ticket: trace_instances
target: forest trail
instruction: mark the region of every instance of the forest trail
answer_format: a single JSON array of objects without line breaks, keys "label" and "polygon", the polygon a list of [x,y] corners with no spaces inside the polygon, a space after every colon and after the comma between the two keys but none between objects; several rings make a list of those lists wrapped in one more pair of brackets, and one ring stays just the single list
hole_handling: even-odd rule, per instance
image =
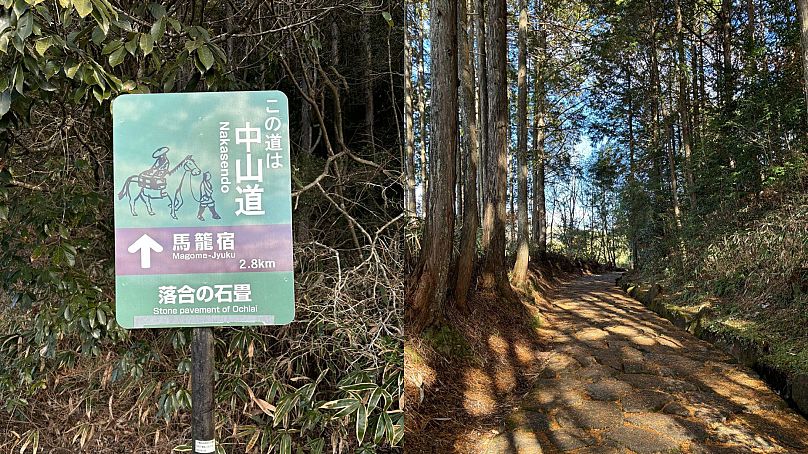
[{"label": "forest trail", "polygon": [[808,422],[794,411],[752,371],[711,345],[674,326],[623,293],[615,284],[618,273],[582,277],[559,288],[541,308],[545,320],[540,332],[550,346],[545,365],[530,391],[507,419],[506,430],[479,448],[485,453],[651,453],[660,452],[705,453],[780,452],[791,453],[808,452]]}]

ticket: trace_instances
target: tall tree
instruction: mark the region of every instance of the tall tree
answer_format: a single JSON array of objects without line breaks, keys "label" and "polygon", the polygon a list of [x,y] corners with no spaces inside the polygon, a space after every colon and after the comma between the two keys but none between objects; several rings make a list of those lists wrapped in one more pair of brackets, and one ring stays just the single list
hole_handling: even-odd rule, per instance
[{"label": "tall tree", "polygon": [[459,7],[458,18],[459,23],[458,36],[458,48],[460,56],[460,84],[461,110],[464,134],[464,147],[463,160],[465,172],[465,177],[463,181],[465,193],[463,211],[463,222],[460,249],[458,257],[454,295],[456,304],[461,308],[465,308],[467,296],[471,282],[473,269],[477,252],[477,235],[479,224],[479,214],[477,184],[477,179],[479,159],[479,146],[474,92],[475,86],[474,69],[472,53],[473,37],[473,28],[469,26],[467,0],[459,0]]},{"label": "tall tree", "polygon": [[690,200],[691,209],[695,209],[696,202],[695,187],[692,170],[692,161],[691,156],[692,138],[691,129],[688,81],[686,73],[687,65],[685,54],[684,37],[685,32],[683,22],[683,15],[681,5],[681,0],[675,0],[676,20],[676,46],[678,67],[675,69],[678,77],[678,110],[680,129],[682,137],[681,149],[682,149],[685,161],[683,168],[685,177],[686,191]]},{"label": "tall tree", "polygon": [[[803,82],[803,89],[805,98],[806,108],[808,110],[808,0],[797,0],[797,4],[799,12],[800,24],[800,34],[802,50]],[[808,123],[808,116],[806,116],[806,120]]]},{"label": "tall tree", "polygon": [[[486,0],[476,0],[477,7],[476,24],[477,46],[479,55],[477,68],[478,78],[478,111],[480,138],[480,158],[482,163],[487,162],[488,138],[488,96],[487,37],[485,16],[486,6]],[[484,164],[479,167],[478,184],[478,194],[484,194],[484,185],[486,180],[485,171],[486,166]],[[481,217],[483,216],[484,203],[480,203]]]},{"label": "tall tree", "polygon": [[507,182],[507,130],[509,121],[507,93],[507,39],[506,35],[507,13],[506,0],[488,0],[487,40],[488,62],[487,68],[488,84],[488,140],[485,161],[485,188],[483,198],[484,207],[482,245],[484,255],[480,283],[483,288],[497,289],[503,295],[512,293],[507,277],[507,271],[505,263],[505,245]]},{"label": "tall tree", "polygon": [[[539,258],[544,258],[546,251],[547,239],[545,181],[545,166],[546,162],[545,147],[546,108],[544,75],[542,71],[546,62],[546,49],[547,43],[545,27],[541,20],[537,18],[536,32],[537,44],[534,59],[533,79],[534,89],[533,120],[533,205],[532,209],[533,215],[533,238],[536,243],[536,248]],[[535,5],[535,12],[540,12],[538,0]]]},{"label": "tall tree", "polygon": [[[425,40],[423,27],[424,17],[422,0],[416,1],[416,14],[417,18],[416,23],[420,26],[417,28],[418,36],[417,77],[418,99],[417,105],[419,122],[419,154],[421,182],[424,202],[426,201],[428,185],[427,160],[427,125],[426,120],[427,116],[426,91],[425,56]],[[422,205],[426,208],[426,202]]]},{"label": "tall tree", "polygon": [[517,109],[516,115],[517,127],[517,146],[518,224],[517,255],[512,275],[512,283],[517,286],[522,286],[526,280],[530,251],[530,239],[528,213],[528,177],[527,144],[527,45],[528,15],[526,0],[519,0],[518,40]]},{"label": "tall tree", "polygon": [[410,220],[414,220],[417,215],[416,204],[415,157],[415,144],[413,114],[414,116],[412,73],[412,43],[410,35],[410,15],[405,16],[404,45],[404,53],[405,57],[404,72],[404,100],[405,136],[405,154],[404,158],[406,193],[406,210]]},{"label": "tall tree", "polygon": [[408,290],[411,312],[411,319],[417,329],[421,329],[429,323],[442,315],[447,297],[448,276],[453,247],[453,237],[455,221],[454,205],[455,199],[456,161],[458,126],[457,71],[457,2],[453,0],[430,0],[430,30],[432,89],[432,102],[434,107],[431,117],[432,146],[429,158],[429,175],[430,183],[426,196],[425,220],[422,251]]}]

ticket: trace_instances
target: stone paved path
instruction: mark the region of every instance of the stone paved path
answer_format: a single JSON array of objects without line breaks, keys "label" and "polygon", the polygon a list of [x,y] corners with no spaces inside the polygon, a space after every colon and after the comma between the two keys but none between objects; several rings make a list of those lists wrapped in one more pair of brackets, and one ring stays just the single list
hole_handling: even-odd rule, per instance
[{"label": "stone paved path", "polygon": [[561,452],[584,453],[808,453],[808,421],[793,411],[749,369],[736,363],[732,357],[676,327],[624,294],[615,284],[616,274],[582,277],[562,288],[542,310],[546,321],[541,333],[553,347],[546,357],[546,363],[532,390],[507,420],[505,432],[493,438],[483,450],[488,453],[546,453]]}]

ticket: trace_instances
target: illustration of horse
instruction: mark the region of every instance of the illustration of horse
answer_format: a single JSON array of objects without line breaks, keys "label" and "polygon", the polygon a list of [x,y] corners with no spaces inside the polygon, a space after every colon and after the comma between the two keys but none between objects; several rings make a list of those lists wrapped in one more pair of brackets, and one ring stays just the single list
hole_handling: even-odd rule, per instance
[{"label": "illustration of horse", "polygon": [[[129,205],[132,216],[137,216],[136,207],[137,201],[141,200],[145,205],[149,214],[154,215],[151,202],[155,200],[168,199],[171,217],[177,219],[176,213],[184,204],[182,192],[184,182],[187,177],[190,187],[190,177],[200,175],[201,171],[191,155],[187,155],[173,168],[165,172],[155,172],[152,168],[135,175],[129,176],[124,183],[123,187],[118,194],[118,199],[122,200],[125,196],[129,198]],[[176,187],[172,195],[166,191],[168,184],[167,178],[171,176],[180,169],[182,170],[180,179],[173,178],[171,187]],[[140,190],[135,197],[131,196],[129,185],[136,181]]]}]

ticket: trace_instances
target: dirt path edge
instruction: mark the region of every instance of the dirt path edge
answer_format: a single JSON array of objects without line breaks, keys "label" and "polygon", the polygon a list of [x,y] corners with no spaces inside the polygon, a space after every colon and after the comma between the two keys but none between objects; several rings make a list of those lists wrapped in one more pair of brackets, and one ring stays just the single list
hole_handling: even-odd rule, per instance
[{"label": "dirt path edge", "polygon": [[689,314],[670,310],[659,296],[663,293],[661,286],[655,283],[650,284],[630,281],[625,273],[616,280],[616,284],[631,297],[662,317],[670,321],[676,326],[689,332],[697,337],[714,345],[734,357],[740,362],[756,371],[768,386],[804,417],[808,418],[808,375],[798,375],[772,366],[761,361],[761,351],[766,350],[764,345],[742,343],[718,336],[713,332],[705,328],[709,323],[709,314],[707,310],[701,310],[693,314]]}]

